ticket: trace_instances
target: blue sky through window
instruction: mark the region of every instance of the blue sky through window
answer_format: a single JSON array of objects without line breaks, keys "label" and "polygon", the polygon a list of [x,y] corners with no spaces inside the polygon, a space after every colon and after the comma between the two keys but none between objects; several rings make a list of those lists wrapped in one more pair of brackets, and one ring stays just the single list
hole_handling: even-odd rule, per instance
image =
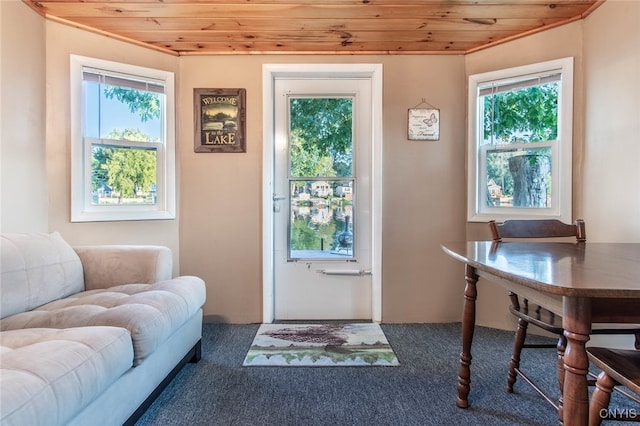
[{"label": "blue sky through window", "polygon": [[129,106],[125,103],[121,102],[116,99],[108,99],[104,94],[104,85],[100,85],[90,82],[84,81],[85,92],[86,111],[85,124],[85,136],[96,138],[107,138],[110,133],[114,130],[137,129],[142,133],[148,135],[150,141],[157,141],[162,139],[162,122],[160,118],[156,118],[143,122],[138,113],[129,111]]}]

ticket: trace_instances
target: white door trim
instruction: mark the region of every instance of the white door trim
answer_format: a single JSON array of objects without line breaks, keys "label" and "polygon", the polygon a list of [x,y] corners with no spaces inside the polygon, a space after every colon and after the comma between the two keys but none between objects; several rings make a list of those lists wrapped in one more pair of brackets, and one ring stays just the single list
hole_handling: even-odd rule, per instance
[{"label": "white door trim", "polygon": [[284,77],[350,77],[367,78],[371,81],[373,121],[372,142],[372,221],[372,320],[378,322],[382,321],[382,278],[381,274],[382,248],[382,104],[382,64],[263,64],[263,71],[263,223],[263,323],[271,323],[274,319],[274,241],[273,228],[274,220],[273,209],[274,153],[275,149],[274,132],[274,79]]}]

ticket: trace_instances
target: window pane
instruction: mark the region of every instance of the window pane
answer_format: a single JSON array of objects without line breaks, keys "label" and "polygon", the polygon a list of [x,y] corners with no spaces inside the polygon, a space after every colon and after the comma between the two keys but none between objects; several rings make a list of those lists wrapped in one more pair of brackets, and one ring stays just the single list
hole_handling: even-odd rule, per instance
[{"label": "window pane", "polygon": [[148,141],[157,142],[163,140],[162,121],[162,106],[165,94],[85,80],[83,84],[85,108],[84,133],[86,137],[108,139],[121,139],[137,141]]},{"label": "window pane", "polygon": [[353,177],[353,98],[291,98],[290,103],[290,176],[295,177]]},{"label": "window pane", "polygon": [[573,58],[568,57],[559,59],[488,72],[469,76],[469,128],[468,139],[475,142],[468,145],[468,156],[469,160],[467,217],[469,221],[504,220],[516,217],[528,219],[556,218],[570,223],[572,200]]},{"label": "window pane", "polygon": [[354,180],[292,180],[290,185],[291,201],[291,212],[289,254],[289,258],[353,258],[353,253],[353,195],[352,191],[354,184]]},{"label": "window pane", "polygon": [[551,207],[552,196],[551,191],[551,147],[520,150],[487,150],[486,160],[487,180],[487,206],[498,207],[545,208]]},{"label": "window pane", "polygon": [[[560,81],[525,87],[514,87],[509,90],[496,92],[485,96],[480,97],[483,113],[483,136],[480,142],[482,145],[491,144],[502,144],[547,141],[558,139],[558,93]],[[485,93],[486,89],[480,92]]]},{"label": "window pane", "polygon": [[92,144],[91,180],[92,190],[92,205],[156,205],[157,161],[157,154],[156,149],[138,149]]},{"label": "window pane", "polygon": [[71,96],[71,222],[146,220],[174,219],[176,206],[175,183],[175,75],[171,72],[71,54],[70,58]]}]

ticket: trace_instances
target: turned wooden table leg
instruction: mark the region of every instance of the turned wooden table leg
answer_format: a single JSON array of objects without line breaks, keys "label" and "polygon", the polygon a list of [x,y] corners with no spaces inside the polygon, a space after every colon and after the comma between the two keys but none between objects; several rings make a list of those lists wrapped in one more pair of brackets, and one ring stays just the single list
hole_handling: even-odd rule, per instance
[{"label": "turned wooden table leg", "polygon": [[563,322],[564,334],[567,339],[567,345],[564,355],[564,383],[562,395],[562,405],[559,410],[560,422],[566,426],[581,425],[588,425],[589,410],[588,389],[587,377],[589,362],[585,347],[591,330],[591,306],[590,299],[568,297],[564,297],[563,308]]},{"label": "turned wooden table leg", "polygon": [[475,317],[477,293],[476,285],[478,278],[475,268],[466,264],[465,273],[465,277],[466,283],[464,295],[464,306],[462,326],[462,351],[460,355],[460,364],[458,376],[458,387],[457,385],[458,395],[456,405],[461,408],[466,408],[469,406],[468,397],[470,390],[470,367],[472,358],[471,349],[475,325]]},{"label": "turned wooden table leg", "polygon": [[556,366],[557,370],[557,377],[559,389],[558,407],[558,411],[559,419],[562,420],[561,412],[563,403],[564,377],[564,356],[566,349],[566,338],[564,334],[559,337],[558,342],[556,347],[557,357],[557,362]]}]

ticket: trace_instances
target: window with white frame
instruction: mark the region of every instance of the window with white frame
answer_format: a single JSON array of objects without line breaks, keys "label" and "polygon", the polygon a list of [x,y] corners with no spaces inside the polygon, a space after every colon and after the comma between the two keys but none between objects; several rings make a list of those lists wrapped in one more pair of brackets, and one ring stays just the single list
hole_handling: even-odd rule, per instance
[{"label": "window with white frame", "polygon": [[573,57],[469,76],[468,99],[469,104],[468,155],[469,162],[468,183],[468,221],[504,220],[510,218],[554,218],[571,223],[573,72]]},{"label": "window with white frame", "polygon": [[174,74],[169,72],[79,56],[71,54],[71,151],[72,175],[71,190],[72,203],[71,222],[175,219],[175,169]]}]

